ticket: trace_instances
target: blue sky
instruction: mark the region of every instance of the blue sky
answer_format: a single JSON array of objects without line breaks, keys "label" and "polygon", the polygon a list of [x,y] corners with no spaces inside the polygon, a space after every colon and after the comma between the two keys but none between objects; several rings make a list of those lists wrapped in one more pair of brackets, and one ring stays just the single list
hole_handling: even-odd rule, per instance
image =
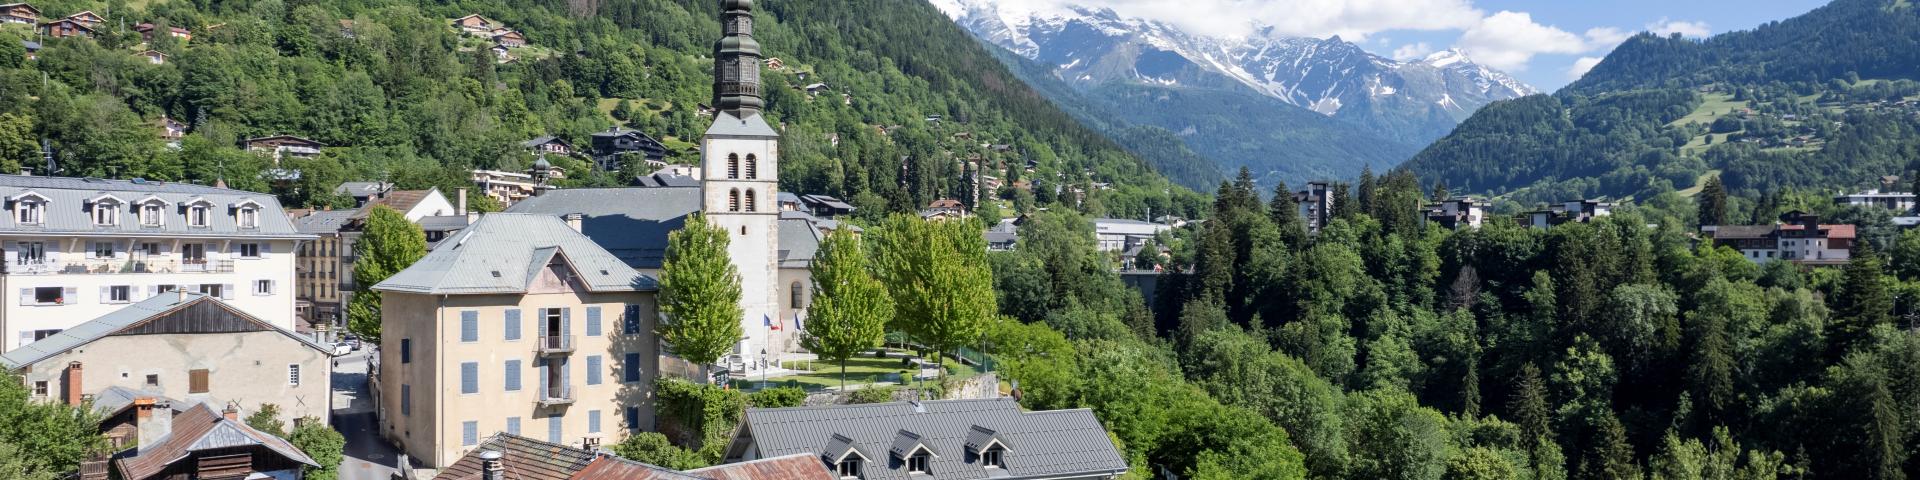
[{"label": "blue sky", "polygon": [[1408,59],[1451,48],[1460,48],[1477,62],[1505,71],[1543,90],[1555,90],[1576,78],[1625,38],[1640,31],[1677,32],[1693,37],[1753,28],[1765,22],[1790,18],[1827,3],[1823,0],[989,0],[1001,4],[1040,8],[1069,4],[1110,8],[1122,16],[1152,19],[1174,24],[1189,32],[1225,36],[1249,35],[1258,28],[1287,36],[1327,37],[1335,34],[1383,56]]}]

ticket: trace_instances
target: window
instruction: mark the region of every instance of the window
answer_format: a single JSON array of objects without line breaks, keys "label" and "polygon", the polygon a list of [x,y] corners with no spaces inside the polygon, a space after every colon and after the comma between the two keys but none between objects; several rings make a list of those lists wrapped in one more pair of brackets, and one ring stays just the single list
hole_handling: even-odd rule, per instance
[{"label": "window", "polygon": [[790,289],[790,308],[795,309],[799,309],[803,308],[805,289],[801,282],[796,281],[791,284]]},{"label": "window", "polygon": [[301,366],[298,364],[290,364],[287,366],[288,370],[288,378],[290,386],[299,386],[301,382]]},{"label": "window", "polygon": [[460,330],[460,341],[463,343],[473,343],[477,342],[479,337],[478,328],[478,312],[471,310],[461,311]]},{"label": "window", "polygon": [[907,459],[908,473],[930,474],[929,465],[929,455],[923,452],[913,455]]},{"label": "window", "polygon": [[988,468],[1004,468],[1003,457],[1004,449],[996,445],[981,454],[981,461],[984,466]]},{"label": "window", "polygon": [[20,242],[16,252],[16,264],[25,265],[34,265],[46,263],[45,242]]},{"label": "window", "polygon": [[160,383],[159,379],[159,375],[155,374],[146,374],[145,377],[145,385],[153,387],[157,387]]},{"label": "window", "polygon": [[93,258],[104,259],[110,259],[115,257],[115,242],[93,242],[90,254]]},{"label": "window", "polygon": [[735,212],[740,211],[740,193],[738,189],[734,189],[729,191],[728,204],[728,211]]},{"label": "window", "polygon": [[521,310],[517,309],[508,309],[505,313],[505,318],[503,328],[505,341],[515,341],[521,339],[521,331],[520,324]]},{"label": "window", "polygon": [[602,335],[601,314],[601,308],[597,306],[588,306],[586,309],[586,335],[590,337],[597,337]]},{"label": "window", "polygon": [[626,305],[622,316],[623,330],[623,334],[628,335],[636,335],[640,333],[640,307],[637,305]]},{"label": "window", "polygon": [[272,280],[258,280],[254,282],[253,293],[258,296],[272,295],[274,293],[273,282]]},{"label": "window", "polygon": [[478,428],[477,421],[466,421],[462,423],[462,446],[473,446],[477,444]]},{"label": "window", "polygon": [[756,198],[755,191],[751,189],[745,191],[744,211],[751,212],[757,211],[756,206]]},{"label": "window", "polygon": [[601,420],[601,410],[588,410],[588,434],[596,434],[601,432],[600,422]]},{"label": "window", "polygon": [[157,202],[150,202],[141,205],[139,211],[142,226],[156,227],[164,225],[164,208],[162,204]]},{"label": "window", "polygon": [[261,257],[261,248],[260,244],[254,243],[242,243],[238,245],[239,256],[242,258],[256,259]]},{"label": "window", "polygon": [[188,222],[190,227],[203,228],[208,226],[209,208],[203,205],[195,205],[188,208]]},{"label": "window", "polygon": [[521,431],[520,432],[521,417],[508,417],[506,421],[507,425],[506,433],[513,435],[520,435]]},{"label": "window", "polygon": [[745,170],[745,178],[750,179],[757,179],[757,157],[753,154],[748,154],[746,157]]},{"label": "window", "polygon": [[841,478],[853,479],[861,477],[861,459],[856,457],[851,457],[842,460],[838,465],[837,468]]},{"label": "window", "polygon": [[151,242],[144,242],[134,244],[133,252],[143,255],[158,255],[163,253],[163,252],[159,243]]},{"label": "window", "polygon": [[168,293],[173,292],[179,290],[179,286],[175,285],[158,285],[154,287],[158,293]]},{"label": "window", "polygon": [[625,408],[625,424],[627,429],[631,431],[639,429],[640,417],[639,408],[637,407],[630,406]]},{"label": "window", "polygon": [[406,384],[401,384],[401,411],[403,415],[410,415],[411,411],[411,392],[410,385]]},{"label": "window", "polygon": [[410,339],[402,338],[400,346],[400,355],[402,364],[407,364],[411,362],[411,344]]},{"label": "window", "polygon": [[49,381],[35,381],[33,393],[34,396],[44,397],[49,395]]},{"label": "window", "polygon": [[181,256],[183,261],[188,264],[203,265],[207,263],[206,250],[206,245],[199,243],[185,243],[181,245]]},{"label": "window", "polygon": [[23,225],[41,225],[44,221],[45,202],[37,200],[22,199],[16,201],[16,205],[15,210],[17,223]]},{"label": "window", "polygon": [[460,394],[478,394],[478,366],[477,362],[464,362],[460,364]]},{"label": "window", "polygon": [[201,284],[198,288],[198,292],[211,297],[222,298],[226,298],[223,284]]},{"label": "window", "polygon": [[64,330],[58,329],[43,329],[41,330],[36,330],[31,332],[31,337],[32,341],[39,341],[58,334]]},{"label": "window", "polygon": [[507,360],[504,365],[505,379],[505,391],[512,392],[522,390],[521,375],[521,360]]},{"label": "window", "polygon": [[623,360],[623,383],[635,383],[640,381],[640,353],[625,353]]},{"label": "window", "polygon": [[239,208],[236,214],[236,221],[239,228],[246,229],[253,229],[258,228],[259,216],[259,210],[255,207],[248,206]]},{"label": "window", "polygon": [[192,394],[209,392],[209,370],[205,369],[195,369],[189,371],[189,389],[188,393]]},{"label": "window", "polygon": [[131,286],[112,286],[106,287],[107,293],[105,301],[111,303],[127,303],[131,301]]},{"label": "window", "polygon": [[598,385],[602,383],[602,378],[603,358],[599,355],[591,355],[586,358],[587,377],[586,382],[587,385]]},{"label": "window", "polygon": [[727,179],[738,179],[740,171],[739,158],[737,154],[729,154],[727,164]]},{"label": "window", "polygon": [[37,305],[57,305],[64,304],[69,299],[65,298],[64,287],[38,287],[33,289],[33,302]]},{"label": "window", "polygon": [[99,226],[113,226],[118,224],[118,213],[117,209],[120,204],[110,201],[99,201],[94,204],[92,215],[94,225]]}]

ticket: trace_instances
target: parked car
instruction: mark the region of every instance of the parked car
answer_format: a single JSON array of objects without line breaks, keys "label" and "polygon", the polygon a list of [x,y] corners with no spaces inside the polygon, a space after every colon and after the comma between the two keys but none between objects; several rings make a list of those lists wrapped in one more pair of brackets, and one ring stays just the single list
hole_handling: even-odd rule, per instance
[{"label": "parked car", "polygon": [[333,350],[332,354],[335,356],[342,356],[350,354],[355,349],[346,342],[333,344]]},{"label": "parked car", "polygon": [[343,338],[343,343],[350,346],[352,351],[357,351],[363,349],[363,342],[356,336],[348,335]]}]

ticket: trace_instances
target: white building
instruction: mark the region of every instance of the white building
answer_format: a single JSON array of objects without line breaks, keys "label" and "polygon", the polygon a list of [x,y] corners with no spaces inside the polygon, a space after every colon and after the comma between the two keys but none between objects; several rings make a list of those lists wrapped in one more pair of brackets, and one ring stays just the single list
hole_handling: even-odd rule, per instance
[{"label": "white building", "polygon": [[156,182],[0,175],[0,196],[8,213],[0,222],[0,249],[4,249],[4,266],[0,268],[0,291],[16,293],[0,303],[0,351],[8,351],[161,293],[182,290],[208,294],[279,328],[294,330],[294,253],[299,243],[314,237],[298,233],[273,195],[194,185]]},{"label": "white building", "polygon": [[1834,198],[1836,204],[1850,206],[1855,206],[1886,209],[1897,213],[1903,213],[1911,211],[1915,208],[1915,197],[1914,193],[1887,191],[1876,189],[1871,189],[1865,191],[1851,194],[1839,195]]},{"label": "white building", "polygon": [[1477,229],[1481,227],[1485,218],[1485,208],[1488,202],[1468,197],[1460,197],[1442,201],[1428,206],[1425,217],[1427,221],[1441,226],[1448,229],[1457,229],[1464,226],[1473,229]]},{"label": "white building", "polygon": [[1136,220],[1107,218],[1098,218],[1093,220],[1094,228],[1099,250],[1111,252],[1123,251],[1142,244],[1159,233],[1172,230],[1171,226]]}]

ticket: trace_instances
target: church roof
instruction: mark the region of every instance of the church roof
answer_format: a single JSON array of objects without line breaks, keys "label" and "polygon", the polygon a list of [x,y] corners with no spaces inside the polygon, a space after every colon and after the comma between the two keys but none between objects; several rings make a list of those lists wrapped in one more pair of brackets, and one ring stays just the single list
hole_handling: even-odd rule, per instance
[{"label": "church roof", "polygon": [[[664,259],[668,234],[683,227],[687,216],[699,210],[701,201],[700,189],[696,187],[629,187],[625,188],[591,188],[554,190],[522,200],[508,208],[507,212],[559,216],[576,213],[583,215],[581,233],[634,269],[659,269]],[[817,250],[820,239],[814,223],[820,221],[810,216],[790,216],[784,211],[778,225],[781,268],[806,268]]]},{"label": "church roof", "polygon": [[769,126],[759,113],[750,113],[744,118],[737,117],[736,112],[724,111],[716,114],[712,125],[704,134],[708,136],[757,137],[777,137],[778,133]]},{"label": "church roof", "polygon": [[557,257],[571,267],[579,281],[592,292],[657,290],[656,280],[636,271],[586,236],[569,228],[558,216],[512,213],[484,214],[460,233],[441,242],[415,264],[374,286],[375,290],[427,294],[470,294],[523,293],[548,263]]}]

